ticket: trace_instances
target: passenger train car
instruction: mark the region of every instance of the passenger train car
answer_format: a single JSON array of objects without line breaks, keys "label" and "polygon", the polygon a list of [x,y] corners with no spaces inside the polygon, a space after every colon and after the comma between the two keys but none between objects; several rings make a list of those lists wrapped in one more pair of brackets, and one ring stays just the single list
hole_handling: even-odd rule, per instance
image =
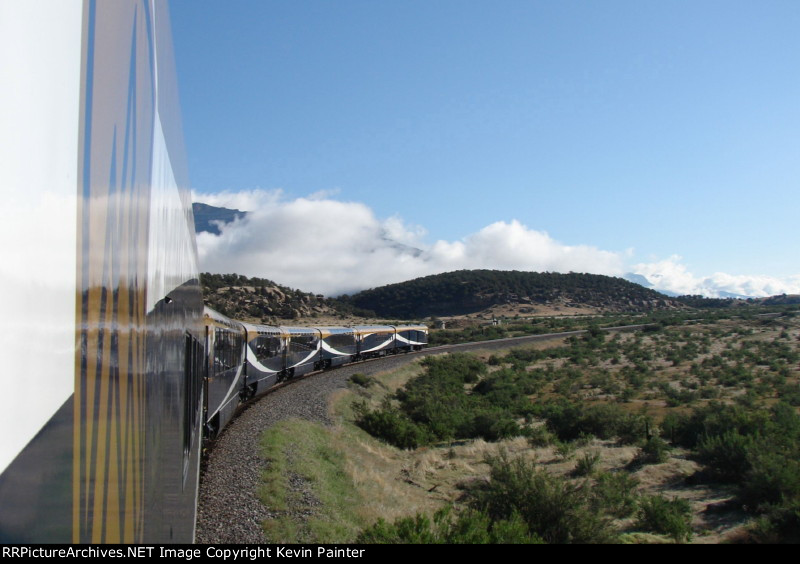
[{"label": "passenger train car", "polygon": [[189,542],[193,541],[202,432],[217,434],[246,399],[262,394],[283,379],[367,357],[423,346],[425,328],[340,328],[272,327],[240,323],[203,308],[166,0],[3,0],[0,4],[0,152],[0,185],[5,211],[0,227],[3,248],[0,263],[0,310],[4,315],[4,370],[0,380],[2,439],[0,443],[0,542],[142,543]]},{"label": "passenger train car", "polygon": [[161,0],[3,0],[0,4],[0,115],[3,164],[0,171],[5,217],[1,228],[3,248],[0,264],[0,306],[4,314],[4,371],[0,380],[3,438],[0,447],[0,541],[99,542],[188,542],[193,539],[202,425],[203,311],[167,7]]},{"label": "passenger train car", "polygon": [[215,437],[232,418],[241,403],[263,394],[276,384],[311,372],[382,356],[422,349],[427,343],[427,327],[419,325],[409,326],[305,327],[273,326],[257,325],[229,319],[207,306],[204,313],[206,332],[207,375],[204,410],[207,436]]}]

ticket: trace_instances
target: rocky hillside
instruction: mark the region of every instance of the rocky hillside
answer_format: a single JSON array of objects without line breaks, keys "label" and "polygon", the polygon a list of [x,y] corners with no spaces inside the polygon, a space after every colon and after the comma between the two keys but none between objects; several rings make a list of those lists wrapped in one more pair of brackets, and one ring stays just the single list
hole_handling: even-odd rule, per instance
[{"label": "rocky hillside", "polygon": [[[236,274],[218,274],[202,273],[201,282],[205,304],[225,315],[241,320],[273,324],[281,320],[295,320],[325,316],[340,316],[353,314],[353,305],[344,304],[336,300],[279,285],[269,280],[260,278],[250,278]],[[372,312],[355,312],[367,314]]]},{"label": "rocky hillside", "polygon": [[558,304],[568,307],[589,307],[606,312],[632,312],[666,308],[683,308],[682,304],[662,294],[619,278],[597,275],[572,273],[566,274],[484,270],[453,272],[430,276],[361,292],[352,296],[345,296],[339,299],[357,308],[374,311],[378,316],[394,318],[412,318],[469,314],[485,310],[495,305],[508,304],[530,305],[533,310],[538,306]]},{"label": "rocky hillside", "polygon": [[550,315],[548,308],[562,311],[583,307],[594,312],[641,312],[663,309],[683,308],[687,305],[654,291],[619,278],[586,274],[539,273],[508,271],[474,270],[454,272],[430,276],[361,292],[352,296],[329,298],[286,287],[266,279],[248,277],[236,274],[202,274],[201,279],[205,303],[225,315],[239,319],[272,324],[287,320],[305,321],[323,317],[341,317],[353,315],[385,319],[420,319],[431,316],[456,316],[476,313],[500,306],[513,306],[521,314]]}]

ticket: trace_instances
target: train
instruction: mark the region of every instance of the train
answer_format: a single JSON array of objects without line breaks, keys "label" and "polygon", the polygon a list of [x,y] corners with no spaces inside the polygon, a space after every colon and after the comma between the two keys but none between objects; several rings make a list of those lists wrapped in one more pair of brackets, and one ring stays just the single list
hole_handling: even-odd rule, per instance
[{"label": "train", "polygon": [[421,350],[428,342],[428,328],[424,325],[359,325],[351,327],[271,326],[247,323],[231,319],[206,306],[204,313],[206,362],[203,417],[206,438],[214,438],[228,424],[243,403],[264,394],[276,385],[303,375],[369,359]]},{"label": "train", "polygon": [[425,346],[426,334],[423,326],[276,327],[238,322],[203,307],[201,286],[167,0],[3,0],[0,4],[0,110],[1,190],[6,215],[0,225],[0,309],[4,314],[4,370],[0,380],[2,440],[0,444],[0,543],[191,543],[194,539],[202,439],[218,434],[243,402],[262,394],[281,381],[348,362]]}]

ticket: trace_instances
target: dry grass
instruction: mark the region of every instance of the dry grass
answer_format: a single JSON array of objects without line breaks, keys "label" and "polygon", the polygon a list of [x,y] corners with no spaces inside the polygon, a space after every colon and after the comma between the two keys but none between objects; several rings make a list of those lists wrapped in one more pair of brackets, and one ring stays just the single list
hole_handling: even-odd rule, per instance
[{"label": "dry grass", "polygon": [[[586,453],[599,453],[597,472],[624,472],[638,452],[638,447],[594,439],[570,452],[560,452],[555,445],[533,448],[524,437],[491,443],[481,440],[463,441],[404,451],[379,442],[354,425],[353,402],[364,401],[372,408],[423,370],[418,361],[394,371],[383,372],[374,376],[379,383],[365,390],[355,385],[338,392],[331,398],[330,409],[336,423],[332,445],[340,455],[361,501],[355,510],[360,521],[369,524],[380,518],[391,520],[421,512],[431,513],[443,505],[458,501],[463,495],[465,484],[487,479],[489,467],[485,461],[503,451],[532,460],[551,473],[566,477],[574,473],[577,460]],[[730,503],[734,496],[733,489],[688,484],[686,478],[698,471],[698,464],[688,459],[685,451],[674,449],[665,463],[641,466],[631,474],[639,481],[638,493],[687,499],[693,508],[694,543],[715,543],[742,537],[749,516]],[[686,412],[708,401],[703,398],[687,406],[668,407],[657,384],[664,381],[679,390],[697,380],[689,372],[691,364],[721,353],[738,340],[775,340],[781,328],[756,325],[751,336],[730,335],[713,337],[708,351],[691,360],[674,366],[655,353],[648,365],[651,370],[650,379],[631,401],[619,404],[627,410],[637,413],[644,412],[658,422],[668,413]],[[617,340],[623,347],[638,341],[643,349],[662,352],[669,346],[686,344],[688,339],[668,341],[665,336],[621,333]],[[622,362],[580,367],[587,379],[596,370],[605,369],[621,388],[627,385],[621,376],[623,368],[633,365],[623,357]],[[736,328],[736,323],[691,326],[691,339],[698,339]],[[629,531],[621,538],[625,542],[638,543],[669,542],[661,536]],[[607,402],[619,401],[611,394],[602,393],[585,382],[579,392],[594,401]],[[745,390],[738,388],[723,388],[721,400],[730,401]],[[563,346],[562,341],[532,343],[523,348],[539,349]],[[559,359],[532,364],[528,370],[549,365],[562,366],[566,361]],[[494,349],[475,353],[484,360],[499,353]],[[549,384],[539,397],[554,397],[557,391]],[[800,330],[791,328],[790,341],[797,347]],[[798,367],[794,365],[788,382],[798,381]],[[633,518],[618,522],[622,530],[631,525]]]}]

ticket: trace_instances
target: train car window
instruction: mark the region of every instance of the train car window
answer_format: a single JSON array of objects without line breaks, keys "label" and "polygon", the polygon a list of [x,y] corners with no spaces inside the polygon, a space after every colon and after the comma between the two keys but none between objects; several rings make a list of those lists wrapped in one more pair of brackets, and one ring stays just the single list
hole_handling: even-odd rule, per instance
[{"label": "train car window", "polygon": [[183,450],[184,458],[183,471],[183,485],[185,486],[191,451],[195,439],[196,431],[199,426],[199,418],[201,406],[202,388],[202,371],[201,366],[203,355],[203,346],[187,332],[185,336],[185,346],[183,392],[184,407],[183,412]]},{"label": "train car window", "polygon": [[313,336],[306,336],[302,335],[300,336],[292,336],[290,343],[290,352],[294,353],[297,352],[302,352],[316,350],[317,337]]},{"label": "train car window", "polygon": [[326,338],[326,341],[333,347],[339,349],[344,348],[350,346],[350,347],[354,346],[355,342],[353,334],[334,334]]},{"label": "train car window", "polygon": [[277,356],[280,352],[280,337],[276,335],[262,334],[256,339],[256,355],[259,361],[263,361]]}]

